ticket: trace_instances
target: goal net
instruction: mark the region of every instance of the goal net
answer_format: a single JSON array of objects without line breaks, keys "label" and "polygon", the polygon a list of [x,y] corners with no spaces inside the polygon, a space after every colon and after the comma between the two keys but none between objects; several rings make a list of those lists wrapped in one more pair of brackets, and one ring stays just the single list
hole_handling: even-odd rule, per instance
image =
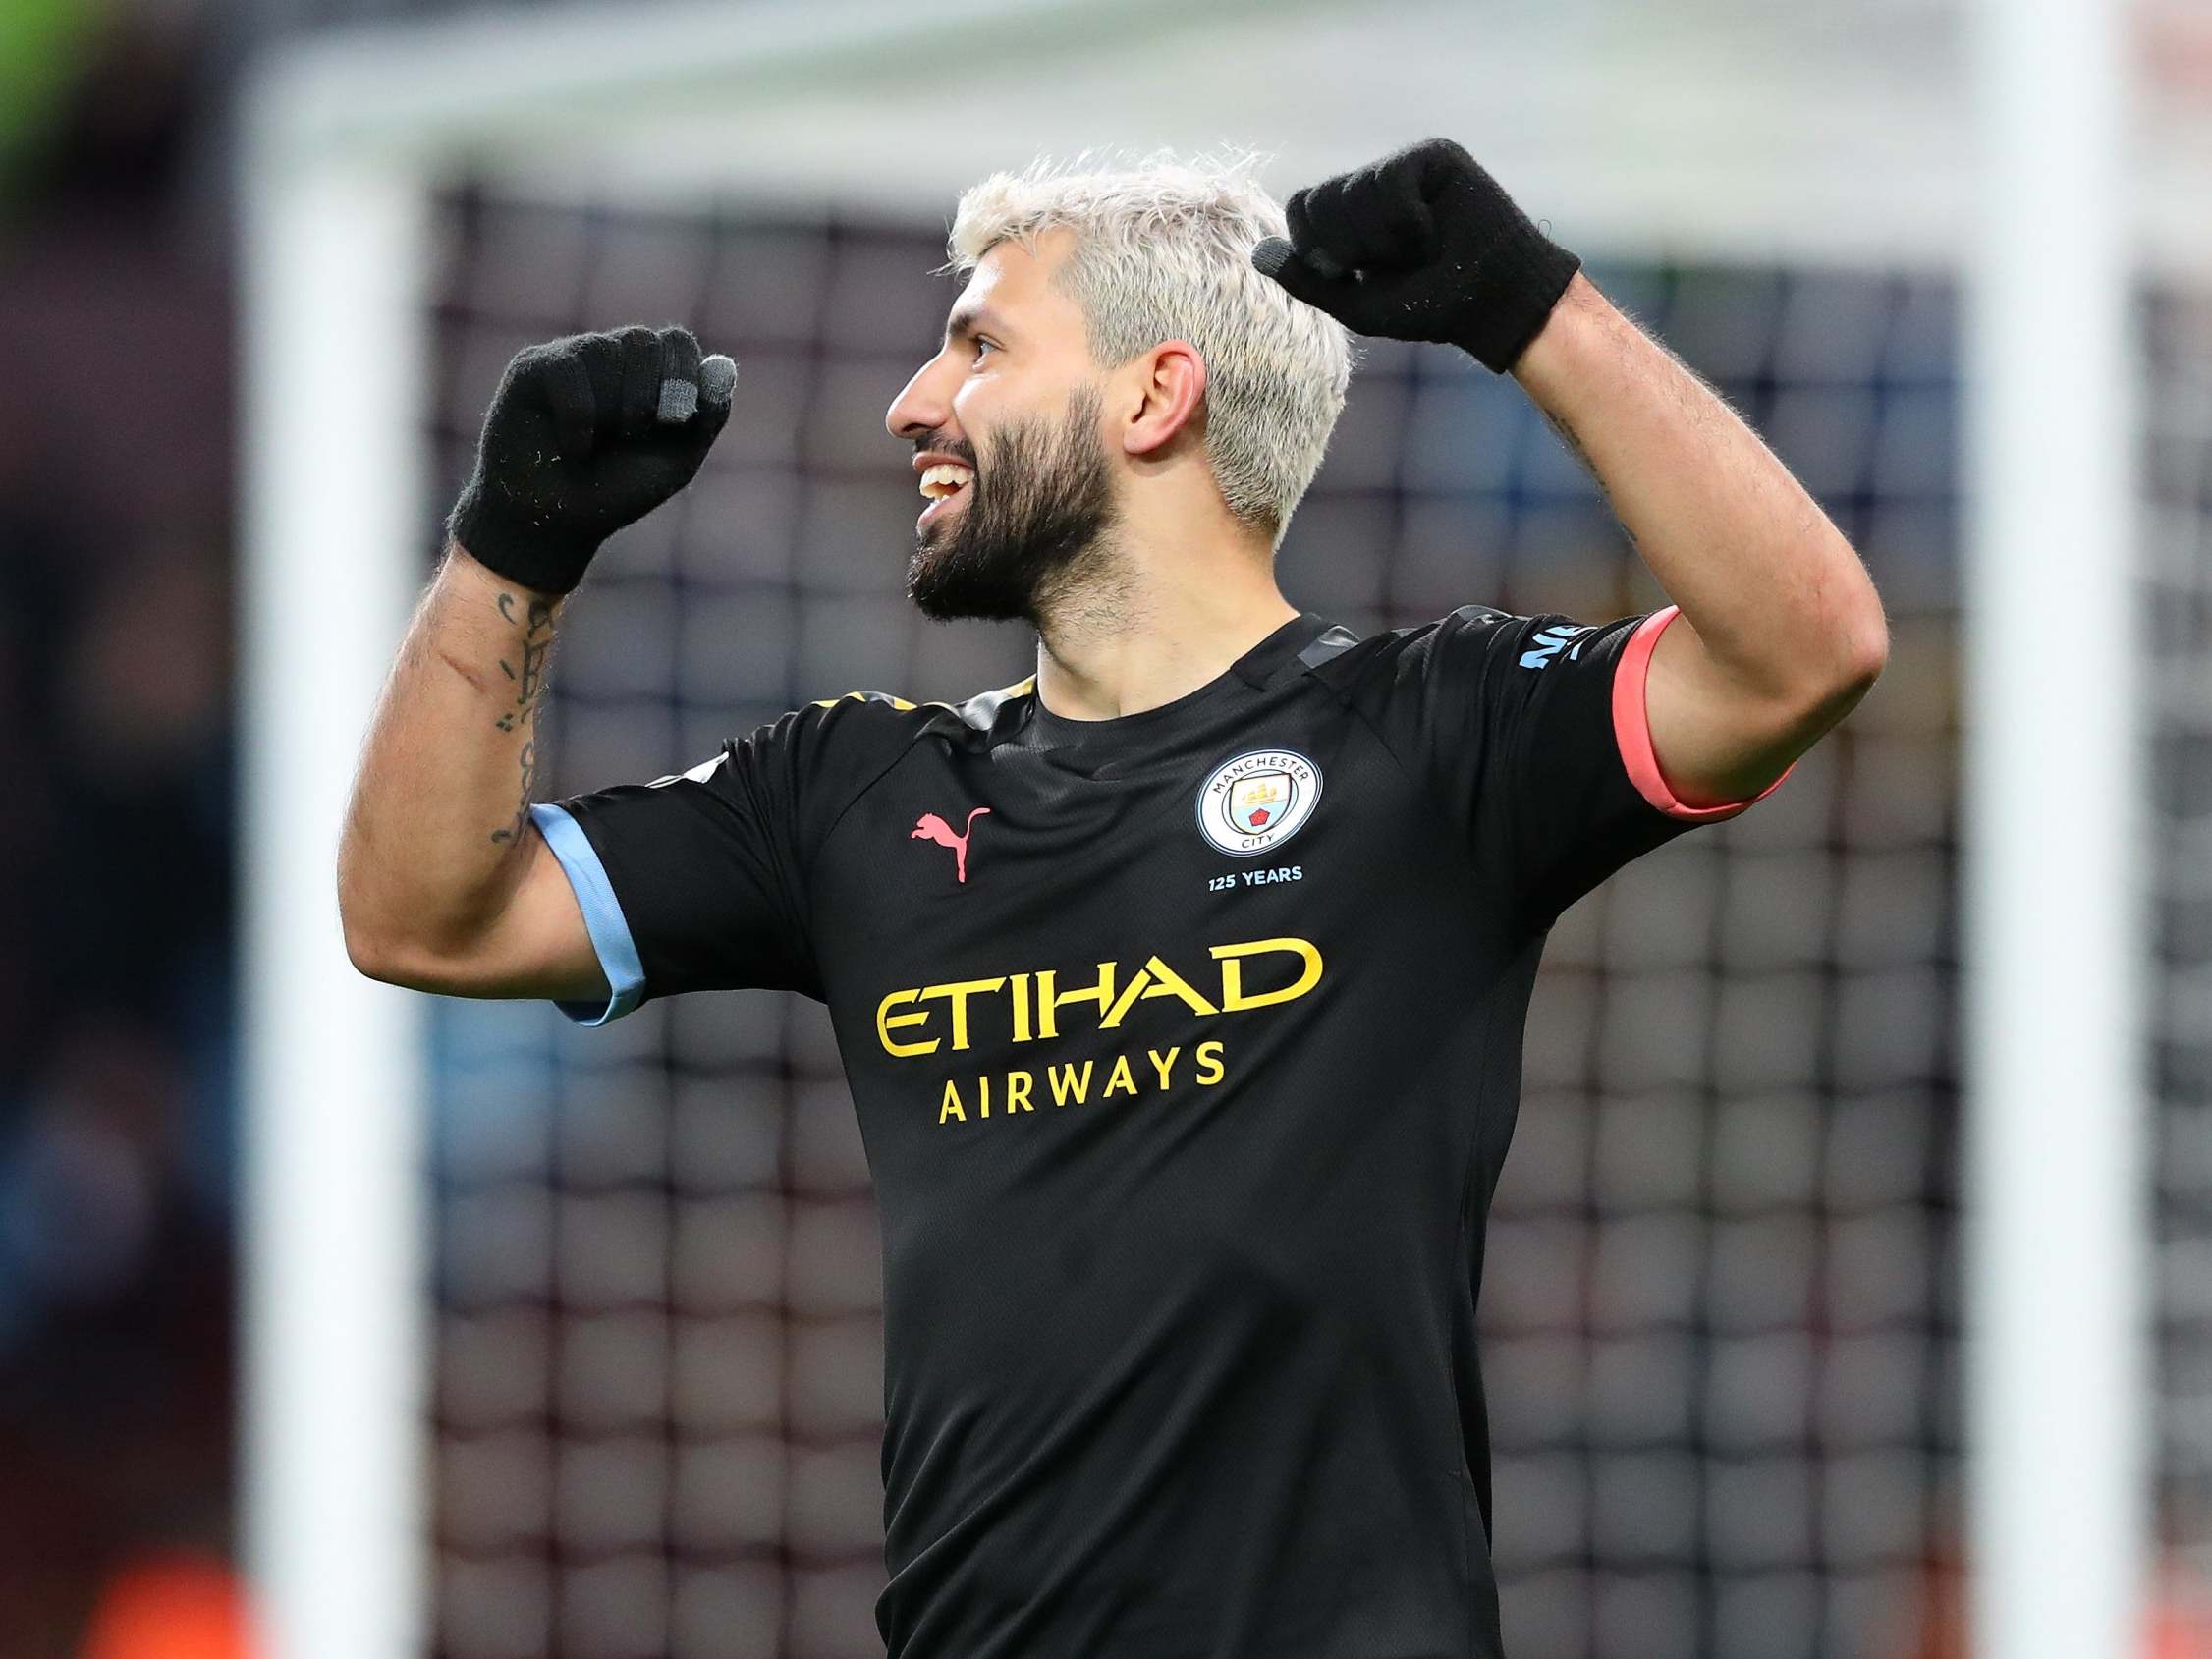
[{"label": "goal net", "polygon": [[[692,486],[608,545],[564,622],[540,742],[547,798],[679,771],[793,705],[857,690],[955,698],[1029,671],[1021,630],[926,624],[902,595],[912,482],[881,414],[936,341],[953,289],[933,276],[957,188],[992,168],[1093,144],[1266,142],[1283,190],[1436,129],[1465,137],[1627,306],[1748,417],[1861,549],[1890,611],[1891,663],[1871,696],[1758,808],[1634,861],[1553,930],[1531,1013],[1520,1123],[1493,1212],[1481,1309],[1507,1647],[1534,1659],[1950,1659],[1960,1645],[1974,1466],[2017,1464],[2031,1438],[1973,1420],[1962,1165],[1971,1152],[1963,870],[2065,807],[2002,766],[1969,795],[1974,609],[1993,589],[1973,546],[1960,87],[1925,77],[1940,8],[1905,0],[1843,42],[1803,8],[1720,7],[1691,26],[1580,0],[1603,52],[1490,9],[1164,6],[966,0],[924,16],[857,0],[834,7],[660,7],[407,27],[310,53],[265,83],[249,148],[249,659],[252,1548],[280,1656],[631,1659],[738,1654],[825,1659],[881,1651],[881,1278],[869,1177],[825,1013],[778,993],[694,994],[581,1031],[542,1005],[435,1003],[360,985],[337,951],[328,863],[352,749],[507,358],[533,340],[633,321],[683,322],[742,365],[733,419]],[[2119,1076],[2064,1121],[2144,1123],[2152,1159],[2136,1204],[2155,1314],[2151,1401],[2104,1393],[2146,1443],[2140,1509],[2179,1606],[2212,1569],[2212,1167],[2203,1113],[2212,1092],[2212,338],[2203,248],[2168,252],[2133,339],[2143,406],[2141,694],[2081,687],[2094,730],[2124,702],[2149,739],[2143,848],[2047,875],[2098,895],[2147,883],[2144,1090]],[[1369,342],[1327,460],[1279,558],[1292,602],[1366,633],[1471,603],[1606,620],[1665,602],[1587,477],[1515,387],[1447,352]],[[1158,85],[1160,53],[1240,65],[1201,109]],[[2076,1517],[2085,1550],[2131,1572],[2131,1521],[2094,1507]],[[1280,96],[1323,67],[1337,91],[1287,143]],[[2096,545],[2046,609],[2056,619],[2124,563]],[[1775,95],[1753,107],[1709,99],[1749,53]],[[958,122],[921,54],[966,67]],[[2074,1302],[2057,1300],[2052,1367],[2066,1373]],[[2096,1255],[2120,1307],[2136,1292],[2124,1258]],[[2080,1655],[2010,1636],[1998,1659]]]},{"label": "goal net", "polygon": [[[1894,666],[1875,695],[1759,809],[1639,860],[1554,931],[1531,1023],[1521,1122],[1494,1217],[1484,1330],[1498,1482],[1496,1559],[1515,1652],[1760,1659],[1904,1652],[1926,1560],[1956,1525],[1950,1196],[1957,1084],[1952,1044],[1954,303],[1937,279],[1794,268],[1609,264],[1595,275],[1755,421],[1866,553],[1892,611]],[[654,1004],[605,1029],[572,1030],[548,1008],[441,1007],[435,1079],[437,1638],[454,1659],[868,1652],[882,1575],[880,1280],[867,1170],[823,1010],[802,998],[740,992]],[[942,232],[926,219],[803,215],[731,201],[650,214],[510,198],[477,187],[440,201],[433,284],[437,508],[467,476],[486,390],[520,345],[593,325],[680,318],[742,364],[737,414],[691,489],[610,544],[568,614],[547,725],[552,796],[673,772],[793,705],[857,689],[948,699],[1021,677],[1032,648],[1021,631],[927,624],[902,595],[912,481],[880,415],[943,325]],[[1516,388],[1450,355],[1374,343],[1278,567],[1293,601],[1367,633],[1474,601],[1602,619],[1664,603],[1585,475]]]},{"label": "goal net", "polygon": [[2156,1117],[2150,1135],[2156,1353],[2153,1528],[2166,1563],[2174,1619],[2199,1646],[2212,1641],[2212,292],[2199,288],[2156,292],[2144,307],[2142,347],[2147,373],[2144,534],[2151,827],[2150,1068]]}]

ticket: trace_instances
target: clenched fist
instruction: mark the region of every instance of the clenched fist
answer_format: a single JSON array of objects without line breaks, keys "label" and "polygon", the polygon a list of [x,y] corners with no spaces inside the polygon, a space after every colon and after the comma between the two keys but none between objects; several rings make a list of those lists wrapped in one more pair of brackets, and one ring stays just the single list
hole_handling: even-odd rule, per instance
[{"label": "clenched fist", "polygon": [[1252,250],[1252,264],[1292,293],[1362,335],[1459,345],[1497,373],[1509,370],[1548,317],[1580,264],[1577,256],[1548,240],[1465,149],[1448,139],[1429,138],[1375,163],[1294,193],[1285,204],[1290,240],[1267,238]]},{"label": "clenched fist", "polygon": [[485,566],[528,588],[559,595],[575,588],[604,538],[652,510],[691,482],[729,417],[738,365],[727,356],[701,357],[697,340],[684,327],[635,327],[570,336],[526,348],[509,361],[484,420],[476,466],[447,521],[450,536]]}]

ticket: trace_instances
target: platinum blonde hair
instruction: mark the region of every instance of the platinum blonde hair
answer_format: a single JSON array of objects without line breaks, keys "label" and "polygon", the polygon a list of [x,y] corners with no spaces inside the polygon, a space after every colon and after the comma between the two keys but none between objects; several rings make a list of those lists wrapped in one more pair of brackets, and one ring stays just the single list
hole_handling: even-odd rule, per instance
[{"label": "platinum blonde hair", "polygon": [[1316,472],[1344,402],[1354,357],[1351,335],[1333,318],[1294,299],[1250,264],[1250,249],[1265,237],[1286,235],[1285,213],[1255,177],[1266,156],[1244,151],[1186,160],[1161,150],[1123,165],[1087,152],[1065,164],[1041,157],[1021,173],[996,173],[963,193],[950,235],[948,270],[966,277],[994,246],[1010,241],[1034,252],[1037,237],[1061,227],[1075,232],[1074,246],[1054,281],[1083,307],[1090,355],[1104,365],[1117,367],[1167,339],[1187,340],[1207,365],[1205,443],[1209,464],[1229,510],[1240,522],[1267,529],[1276,545]]}]

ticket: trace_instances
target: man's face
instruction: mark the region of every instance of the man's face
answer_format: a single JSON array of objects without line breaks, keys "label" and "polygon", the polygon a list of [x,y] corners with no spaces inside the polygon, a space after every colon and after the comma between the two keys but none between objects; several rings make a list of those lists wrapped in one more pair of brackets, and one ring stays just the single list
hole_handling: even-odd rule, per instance
[{"label": "man's face", "polygon": [[942,349],[911,381],[887,412],[887,429],[915,445],[915,469],[929,502],[920,515],[908,574],[910,597],[932,618],[1038,619],[1039,601],[1095,548],[1116,518],[1114,484],[1102,434],[1099,375],[1088,350],[1080,307],[1048,281],[1071,237],[1064,230],[1041,237],[1036,254],[1005,243],[985,253],[951,312]]}]

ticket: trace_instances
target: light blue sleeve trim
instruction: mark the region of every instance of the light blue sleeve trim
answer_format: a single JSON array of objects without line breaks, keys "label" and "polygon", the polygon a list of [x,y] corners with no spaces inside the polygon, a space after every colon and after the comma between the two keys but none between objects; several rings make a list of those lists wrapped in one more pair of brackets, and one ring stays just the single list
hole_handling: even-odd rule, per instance
[{"label": "light blue sleeve trim", "polygon": [[612,990],[603,1010],[588,1003],[555,1001],[555,1006],[571,1020],[584,1026],[599,1026],[636,1009],[643,999],[644,975],[634,938],[597,852],[572,815],[559,805],[541,803],[530,806],[530,815],[567,875],[578,900],[596,955]]}]

